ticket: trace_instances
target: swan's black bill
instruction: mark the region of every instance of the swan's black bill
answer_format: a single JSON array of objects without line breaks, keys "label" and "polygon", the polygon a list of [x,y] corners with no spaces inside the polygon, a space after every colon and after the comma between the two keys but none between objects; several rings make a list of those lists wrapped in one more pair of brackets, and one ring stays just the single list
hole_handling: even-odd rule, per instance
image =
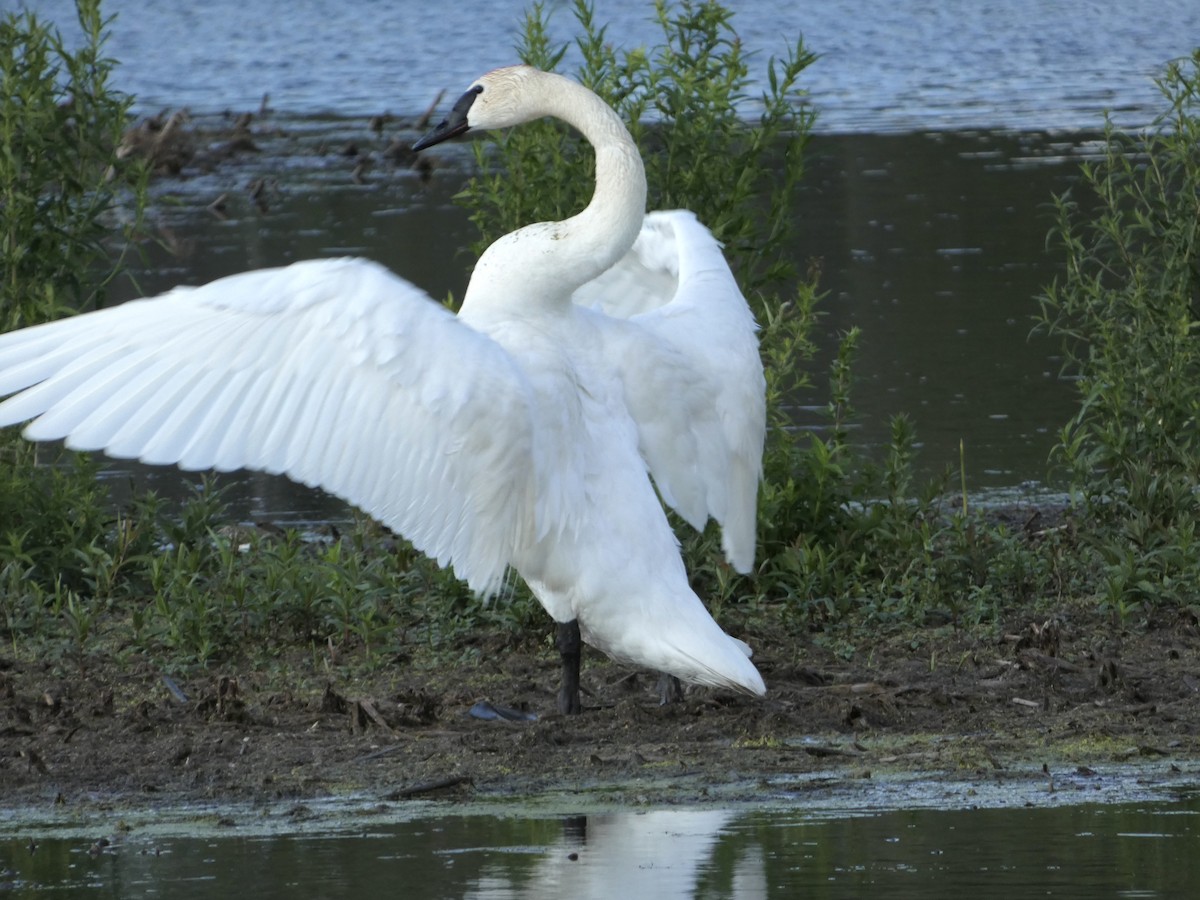
[{"label": "swan's black bill", "polygon": [[476,85],[462,95],[454,105],[448,117],[430,131],[413,145],[414,151],[420,151],[427,148],[464,133],[469,130],[468,113],[470,108],[475,99],[483,90],[482,86]]}]

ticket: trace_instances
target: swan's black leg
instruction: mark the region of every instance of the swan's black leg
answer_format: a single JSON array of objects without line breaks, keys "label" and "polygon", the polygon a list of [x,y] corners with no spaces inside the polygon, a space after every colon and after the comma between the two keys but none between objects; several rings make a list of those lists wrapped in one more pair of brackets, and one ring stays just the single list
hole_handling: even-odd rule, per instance
[{"label": "swan's black leg", "polygon": [[558,700],[558,710],[564,714],[577,714],[581,712],[580,686],[580,668],[582,643],[578,619],[569,622],[557,624],[556,645],[561,657],[562,665],[562,680]]},{"label": "swan's black leg", "polygon": [[682,701],[684,697],[682,683],[678,677],[661,672],[657,687],[661,706]]}]

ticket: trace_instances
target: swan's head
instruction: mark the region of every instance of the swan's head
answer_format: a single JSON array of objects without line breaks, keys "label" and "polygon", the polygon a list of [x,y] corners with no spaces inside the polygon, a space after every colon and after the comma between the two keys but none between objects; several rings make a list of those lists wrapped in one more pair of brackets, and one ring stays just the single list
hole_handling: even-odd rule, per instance
[{"label": "swan's head", "polygon": [[457,101],[448,116],[415,144],[414,149],[419,151],[454,137],[471,132],[515,126],[547,114],[540,107],[538,90],[532,86],[532,82],[546,78],[546,73],[527,65],[518,65],[494,70],[477,79]]}]

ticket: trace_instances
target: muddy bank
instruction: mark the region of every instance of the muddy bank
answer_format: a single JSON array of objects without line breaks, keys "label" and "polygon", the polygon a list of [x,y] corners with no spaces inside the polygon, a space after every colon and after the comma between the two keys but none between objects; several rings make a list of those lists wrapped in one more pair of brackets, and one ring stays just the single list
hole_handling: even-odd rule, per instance
[{"label": "muddy bank", "polygon": [[[748,634],[770,691],[763,701],[705,689],[691,690],[681,704],[658,706],[654,678],[589,654],[585,662],[585,713],[573,718],[553,713],[558,668],[548,644],[531,638],[526,646],[489,645],[487,634],[451,662],[445,648],[436,660],[421,652],[369,676],[355,676],[320,657],[208,671],[173,680],[139,659],[90,659],[82,672],[64,663],[0,656],[0,794],[8,808],[143,807],[195,802],[299,803],[329,796],[396,804],[407,800],[502,801],[566,795],[579,802],[759,801],[846,784],[915,775],[934,784],[947,779],[1045,792],[1097,790],[1119,769],[1153,779],[1200,779],[1200,640],[1195,619],[1185,613],[1147,627],[1120,629],[1081,610],[1064,609],[1058,615],[1014,622],[997,634],[973,636],[947,628],[895,638],[846,661],[803,637]],[[469,712],[480,700],[535,713],[534,721],[480,720]]]},{"label": "muddy bank", "polygon": [[1196,791],[1199,773],[1156,762],[1140,761],[1106,766],[1102,770],[1070,769],[1051,779],[1034,772],[989,776],[912,772],[880,773],[869,779],[833,770],[800,777],[773,781],[769,793],[759,787],[748,800],[745,789],[727,782],[699,799],[679,801],[677,790],[669,794],[655,792],[652,779],[638,779],[619,789],[596,793],[567,790],[523,798],[439,798],[388,801],[367,793],[295,800],[209,800],[134,806],[111,799],[90,797],[71,803],[7,807],[0,818],[0,831],[27,840],[51,838],[109,842],[101,848],[119,844],[127,835],[156,840],[172,837],[226,837],[327,835],[349,829],[360,832],[409,820],[443,816],[497,815],[529,818],[590,815],[648,808],[703,803],[722,808],[762,811],[803,809],[818,814],[857,814],[920,809],[946,810],[1061,807],[1081,804],[1166,803]]}]

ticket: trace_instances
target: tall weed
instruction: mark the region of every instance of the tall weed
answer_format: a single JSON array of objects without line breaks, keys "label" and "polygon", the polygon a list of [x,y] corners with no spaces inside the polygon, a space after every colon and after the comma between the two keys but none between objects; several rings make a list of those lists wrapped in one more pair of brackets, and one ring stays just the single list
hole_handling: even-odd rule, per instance
[{"label": "tall weed", "polygon": [[[654,3],[655,14],[664,36],[653,48],[615,49],[587,0],[575,0],[573,11],[580,33],[574,43],[582,60],[574,76],[619,111],[640,148],[646,165],[650,209],[691,208],[725,246],[753,305],[761,304],[757,291],[795,277],[792,239],[795,196],[803,173],[804,152],[814,117],[799,83],[802,72],[817,58],[798,39],[783,56],[765,61],[766,90],[753,96],[750,62],[732,25],[733,12],[716,2]],[[584,208],[592,192],[593,155],[589,145],[560,122],[546,120],[487,137],[474,145],[479,170],[458,198],[481,233],[477,251],[501,235],[534,221],[564,218]],[[527,14],[517,53],[523,61],[546,70],[558,70],[570,47],[550,42],[546,8],[536,2]]]},{"label": "tall weed", "polygon": [[119,252],[141,220],[143,177],[131,167],[132,189],[125,178],[115,178],[115,149],[126,126],[132,98],[113,90],[108,80],[116,63],[103,53],[109,21],[102,17],[99,0],[77,0],[77,13],[84,40],[78,50],[69,51],[57,30],[39,20],[34,12],[10,13],[0,19],[0,161],[0,207],[5,213],[0,235],[0,330],[10,330],[60,316],[97,301],[120,268]]}]

